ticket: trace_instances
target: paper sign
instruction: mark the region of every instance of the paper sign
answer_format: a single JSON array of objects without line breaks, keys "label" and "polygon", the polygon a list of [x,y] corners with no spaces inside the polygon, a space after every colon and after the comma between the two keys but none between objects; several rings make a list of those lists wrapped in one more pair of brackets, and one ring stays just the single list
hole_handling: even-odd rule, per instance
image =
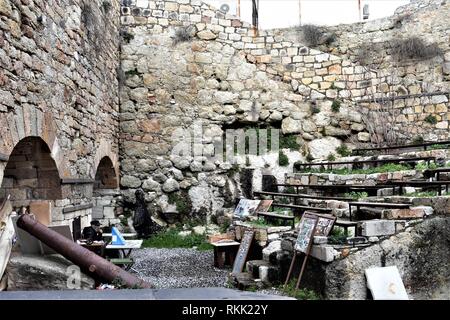
[{"label": "paper sign", "polygon": [[120,233],[116,227],[112,227],[112,233],[111,231],[112,236],[112,240],[111,244],[114,245],[125,245],[126,243],[124,238],[121,233]]}]

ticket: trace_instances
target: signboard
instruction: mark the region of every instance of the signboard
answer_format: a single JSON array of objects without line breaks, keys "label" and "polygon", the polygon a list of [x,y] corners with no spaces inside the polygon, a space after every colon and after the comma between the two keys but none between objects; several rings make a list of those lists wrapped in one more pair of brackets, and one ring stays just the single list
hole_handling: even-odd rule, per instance
[{"label": "signboard", "polygon": [[244,267],[250,247],[252,243],[255,232],[252,230],[246,230],[242,239],[236,256],[234,262],[232,273],[233,274],[239,273],[243,271]]},{"label": "signboard", "polygon": [[314,231],[318,221],[318,216],[309,214],[304,214],[300,221],[298,235],[295,245],[295,250],[303,253],[308,254],[310,246],[312,242],[312,238],[314,235]]},{"label": "signboard", "polygon": [[331,231],[336,220],[336,217],[329,215],[321,215],[309,212],[305,212],[305,214],[312,215],[314,215],[318,217],[318,221],[315,230],[314,236],[322,236],[327,237]]},{"label": "signboard", "polygon": [[365,274],[367,279],[367,285],[371,292],[374,300],[407,300],[409,299],[398,270],[397,266],[390,266],[388,267],[378,267],[370,268],[365,270]]},{"label": "signboard", "polygon": [[234,216],[245,217],[250,215],[254,215],[256,212],[256,210],[259,205],[261,201],[262,200],[257,200],[241,199],[239,203],[234,212]]}]

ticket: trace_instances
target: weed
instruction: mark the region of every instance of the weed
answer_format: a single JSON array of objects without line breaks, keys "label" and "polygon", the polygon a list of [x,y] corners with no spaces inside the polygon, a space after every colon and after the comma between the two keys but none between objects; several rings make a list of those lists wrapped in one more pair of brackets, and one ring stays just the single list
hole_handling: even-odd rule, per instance
[{"label": "weed", "polygon": [[337,100],[334,100],[332,104],[331,108],[333,112],[338,113],[340,110],[341,105],[341,101]]},{"label": "weed", "polygon": [[333,228],[328,237],[328,243],[333,244],[344,244],[346,243],[347,235],[345,235],[345,232],[343,228],[337,227],[333,227]]},{"label": "weed", "polygon": [[279,153],[279,157],[278,161],[279,165],[284,167],[289,165],[289,159],[287,155],[286,156],[282,150],[280,150]]},{"label": "weed", "polygon": [[309,46],[314,46],[318,45],[320,41],[323,36],[323,33],[319,27],[315,25],[309,24],[302,26],[301,31],[302,29],[303,35],[303,36],[305,40]]},{"label": "weed", "polygon": [[277,288],[280,291],[284,294],[288,296],[296,298],[298,300],[319,300],[321,299],[319,295],[313,291],[312,290],[304,289],[300,289],[296,290],[295,287],[296,287],[297,279],[292,279],[286,286],[282,285]]},{"label": "weed", "polygon": [[330,153],[327,158],[327,160],[331,162],[336,160],[336,159],[335,155]]},{"label": "weed", "polygon": [[430,114],[431,115],[429,115],[423,120],[426,122],[434,125],[438,123],[436,122],[438,122],[436,117],[435,116]]},{"label": "weed", "polygon": [[340,156],[345,157],[350,156],[352,152],[348,149],[347,145],[343,144],[336,148],[336,151]]},{"label": "weed", "polygon": [[186,193],[185,191],[180,191],[182,192],[178,192],[170,193],[168,196],[168,202],[171,204],[175,204],[177,209],[178,213],[182,215],[186,215],[190,213],[192,209],[192,204],[190,200],[190,198]]},{"label": "weed", "polygon": [[349,193],[345,193],[344,197],[351,198],[357,200],[359,199],[368,197],[368,193],[366,192],[353,192],[355,191]]},{"label": "weed", "polygon": [[399,60],[408,59],[429,59],[442,54],[442,51],[435,43],[427,44],[421,39],[417,37],[412,37],[405,39],[395,39],[391,42],[393,53]]},{"label": "weed", "polygon": [[173,228],[161,233],[157,234],[148,239],[144,240],[142,246],[145,248],[191,248],[195,246],[199,250],[209,250],[213,248],[207,241],[205,235],[200,235],[194,234],[188,235],[184,237],[177,234],[182,230],[178,228]]},{"label": "weed", "polygon": [[175,32],[173,43],[175,45],[179,43],[184,42],[191,41],[193,37],[192,38],[191,29],[188,27],[179,27]]}]

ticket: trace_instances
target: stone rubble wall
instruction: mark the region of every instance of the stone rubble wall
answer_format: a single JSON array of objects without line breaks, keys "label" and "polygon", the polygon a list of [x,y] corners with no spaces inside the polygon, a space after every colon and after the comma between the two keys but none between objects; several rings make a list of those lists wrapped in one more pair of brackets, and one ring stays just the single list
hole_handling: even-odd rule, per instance
[{"label": "stone rubble wall", "polygon": [[[0,0],[0,127],[0,153],[4,159],[0,164],[0,181],[9,155],[20,140],[30,136],[40,137],[48,146],[61,178],[82,179],[94,179],[98,164],[103,156],[111,157],[118,175],[118,122],[119,100],[117,73],[119,62],[119,5],[117,1],[56,0]],[[74,214],[62,215],[56,208],[92,203],[92,185],[84,185],[62,184],[62,197],[55,206],[54,221],[65,220],[69,222]],[[79,214],[90,215],[90,209]]]},{"label": "stone rubble wall", "polygon": [[[346,89],[350,89],[350,94],[345,90],[339,91],[339,96],[343,98],[350,97],[361,108],[372,110],[386,104],[397,110],[392,125],[400,132],[409,132],[413,137],[417,135],[429,140],[449,139],[449,125],[450,57],[448,13],[450,9],[450,2],[437,0],[417,0],[399,8],[393,16],[381,19],[359,23],[322,27],[318,28],[326,35],[317,46],[317,49],[340,57],[345,61],[360,64],[360,67],[346,70],[347,78]],[[442,55],[427,59],[409,59],[396,57],[393,50],[396,41],[414,36],[421,39],[427,44],[436,44],[442,51]],[[287,40],[305,42],[301,29],[289,29],[276,30]],[[425,119],[435,116],[437,123],[429,123]],[[395,96],[394,101],[382,102],[383,98]],[[331,43],[324,43],[329,36],[335,37]]]},{"label": "stone rubble wall", "polygon": [[[302,161],[308,152],[308,142],[326,145],[332,151],[343,142],[332,135],[346,140],[348,134],[364,131],[360,114],[343,105],[338,113],[331,113],[332,100],[311,102],[315,95],[325,95],[328,86],[309,83],[314,89],[302,94],[264,65],[273,61],[274,65],[281,65],[283,59],[280,55],[272,58],[264,54],[266,44],[271,46],[286,59],[296,60],[311,72],[317,68],[321,74],[342,72],[337,58],[296,44],[286,43],[274,35],[263,33],[255,37],[251,26],[231,16],[226,16],[205,4],[194,1],[122,1],[122,36],[127,39],[122,46],[122,70],[124,79],[121,94],[121,127],[122,181],[125,202],[134,202],[134,190],[141,187],[147,192],[147,202],[155,202],[155,211],[169,211],[174,210],[166,194],[188,192],[193,203],[194,213],[214,212],[228,202],[224,193],[234,193],[233,198],[240,195],[225,185],[234,185],[225,173],[232,167],[222,160],[212,162],[201,156],[178,157],[171,154],[179,140],[187,135],[178,128],[187,128],[192,135],[196,122],[201,120],[204,136],[194,141],[194,150],[207,152],[213,149],[213,142],[223,135],[228,128],[246,128],[267,124],[280,129],[285,136],[295,134],[299,143],[303,146],[303,152],[291,158]],[[175,43],[180,29],[192,34],[192,40]],[[269,165],[269,169],[280,171],[276,166]],[[255,191],[260,183],[256,182]]]}]

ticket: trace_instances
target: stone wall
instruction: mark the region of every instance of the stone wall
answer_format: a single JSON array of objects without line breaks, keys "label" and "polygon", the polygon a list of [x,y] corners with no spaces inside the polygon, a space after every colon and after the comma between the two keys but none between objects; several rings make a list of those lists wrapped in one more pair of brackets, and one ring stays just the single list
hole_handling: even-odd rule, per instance
[{"label": "stone wall", "polygon": [[[213,150],[215,142],[224,135],[227,129],[246,129],[270,125],[281,130],[285,137],[292,134],[300,145],[294,160],[304,160],[312,143],[326,145],[332,151],[343,142],[335,137],[344,139],[363,130],[360,115],[343,103],[340,109],[332,113],[331,108],[336,91],[331,85],[342,72],[342,62],[338,57],[307,48],[298,43],[286,42],[269,31],[256,34],[251,26],[196,0],[182,1],[122,1],[122,36],[124,40],[121,59],[124,80],[121,92],[121,127],[122,185],[126,202],[132,202],[135,189],[141,187],[147,192],[147,201],[155,203],[155,211],[172,211],[167,194],[188,192],[194,208],[194,213],[215,212],[225,206],[225,194],[240,195],[227,173],[233,164],[223,159],[212,161],[204,156]],[[193,136],[192,144],[195,155],[181,156],[174,155],[179,139]],[[289,70],[290,77],[281,76],[282,69]],[[310,80],[301,84],[291,76]],[[267,164],[271,170],[279,171],[276,165]],[[199,138],[193,135],[196,129],[201,131]],[[256,190],[261,181],[255,181]]]},{"label": "stone wall", "polygon": [[[70,222],[76,215],[86,215],[85,223],[92,210],[86,208],[92,201],[93,182],[98,165],[103,157],[109,157],[114,164],[116,174],[118,177],[118,111],[119,99],[117,73],[119,62],[119,4],[115,1],[104,1],[66,0],[62,1],[24,0],[0,0],[0,178],[4,188],[18,177],[10,171],[5,173],[5,180],[3,171],[6,166],[22,165],[29,166],[31,162],[20,162],[10,156],[16,146],[27,137],[35,137],[48,148],[48,161],[53,160],[56,172],[55,184],[61,184],[59,193],[46,194],[37,190],[36,183],[43,191],[54,182],[45,181],[45,175],[38,172],[36,181],[22,181],[31,192],[23,200],[54,200],[53,223]],[[42,169],[48,168],[48,164],[40,163]],[[15,205],[27,205],[23,202]],[[63,213],[64,207],[68,213]]]},{"label": "stone wall", "polygon": [[[338,91],[341,98],[350,98],[361,108],[373,110],[382,106],[395,110],[389,123],[399,132],[408,132],[411,137],[421,136],[427,140],[448,139],[449,129],[450,54],[448,12],[450,8],[450,2],[437,0],[415,0],[409,4],[399,8],[393,16],[382,19],[360,23],[317,28],[323,34],[315,47],[320,50],[337,56],[360,66],[355,68],[346,68],[344,80],[346,90]],[[399,42],[416,36],[428,47],[437,46],[441,53],[424,58],[403,56],[396,53]],[[278,34],[288,40],[307,43],[301,28],[277,30]],[[413,45],[409,50],[420,52],[427,50]]]}]

